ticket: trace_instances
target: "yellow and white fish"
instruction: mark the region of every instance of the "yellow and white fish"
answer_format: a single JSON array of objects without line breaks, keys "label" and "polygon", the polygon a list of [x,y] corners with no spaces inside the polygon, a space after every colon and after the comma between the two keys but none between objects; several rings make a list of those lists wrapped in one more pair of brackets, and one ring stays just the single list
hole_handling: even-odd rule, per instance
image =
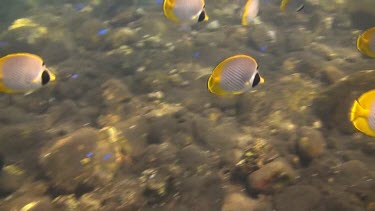
[{"label": "yellow and white fish", "polygon": [[280,10],[283,11],[288,10],[295,11],[299,12],[299,11],[303,10],[305,4],[305,0],[281,0],[280,6]]},{"label": "yellow and white fish", "polygon": [[355,100],[351,108],[350,117],[350,121],[353,123],[354,127],[363,133],[369,136],[375,136],[375,90],[370,90],[361,95],[358,99]]},{"label": "yellow and white fish", "polygon": [[55,75],[51,71],[47,69],[42,59],[38,56],[33,54],[27,53],[17,53],[13,54],[10,54],[0,58],[0,92],[9,93],[29,93],[47,84],[51,81],[55,81]]},{"label": "yellow and white fish", "polygon": [[259,10],[259,0],[247,0],[247,1],[244,7],[242,17],[241,23],[244,27],[245,26],[249,24],[249,22],[253,21],[258,14]]},{"label": "yellow and white fish", "polygon": [[368,29],[358,36],[357,41],[357,48],[361,53],[370,57],[375,58],[375,27]]},{"label": "yellow and white fish", "polygon": [[164,0],[163,9],[165,16],[169,19],[176,22],[181,23],[195,23],[205,21],[207,21],[209,17],[207,15],[205,11],[205,1],[203,0]]},{"label": "yellow and white fish", "polygon": [[258,65],[254,58],[247,55],[235,55],[226,59],[217,65],[214,69],[208,80],[207,86],[210,92],[219,95],[234,95],[241,94],[248,91],[253,87],[259,84],[264,82],[264,79],[259,75],[258,70]]}]

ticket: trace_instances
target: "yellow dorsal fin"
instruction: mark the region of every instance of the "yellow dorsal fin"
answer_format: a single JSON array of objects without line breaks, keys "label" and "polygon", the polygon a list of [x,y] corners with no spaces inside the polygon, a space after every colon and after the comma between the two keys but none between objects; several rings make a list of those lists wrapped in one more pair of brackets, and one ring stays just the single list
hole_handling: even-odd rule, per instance
[{"label": "yellow dorsal fin", "polygon": [[370,110],[373,102],[374,102],[375,98],[375,89],[373,90],[368,91],[363,94],[358,98],[358,102],[361,106],[362,108],[366,110]]}]

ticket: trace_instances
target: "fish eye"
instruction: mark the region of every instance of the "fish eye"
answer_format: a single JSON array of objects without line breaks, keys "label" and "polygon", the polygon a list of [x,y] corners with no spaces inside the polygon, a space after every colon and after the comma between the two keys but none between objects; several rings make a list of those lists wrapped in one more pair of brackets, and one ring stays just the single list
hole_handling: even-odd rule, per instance
[{"label": "fish eye", "polygon": [[201,22],[205,20],[206,16],[204,9],[200,14],[198,18],[198,22]]},{"label": "fish eye", "polygon": [[41,79],[42,85],[46,85],[50,80],[50,73],[49,75],[48,70],[47,72],[46,70],[42,72]]},{"label": "fish eye", "polygon": [[252,82],[252,87],[254,87],[260,83],[260,75],[257,73],[254,77],[253,84]]}]

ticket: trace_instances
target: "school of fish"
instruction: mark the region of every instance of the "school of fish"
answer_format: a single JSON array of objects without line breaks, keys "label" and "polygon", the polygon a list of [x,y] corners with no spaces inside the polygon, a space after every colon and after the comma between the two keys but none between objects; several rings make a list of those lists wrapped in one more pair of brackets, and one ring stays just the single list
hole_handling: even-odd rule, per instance
[{"label": "school of fish", "polygon": [[[49,69],[45,65],[42,58],[37,55],[30,53],[21,52],[7,55],[0,59],[0,92],[7,93],[30,93],[56,80],[55,74]],[[229,57],[222,60],[213,70],[207,81],[207,89],[212,93],[219,96],[230,96],[243,94],[265,81],[259,74],[259,66],[255,59],[249,55],[238,54]],[[163,11],[166,18],[181,25],[189,25],[200,22],[208,21],[209,17],[206,11],[205,0],[164,0],[163,5]],[[354,102],[349,112],[350,120],[355,128],[366,135],[375,137],[375,90],[369,90],[357,98]],[[368,57],[375,58],[375,27],[366,30],[358,36],[356,46],[359,52]],[[240,25],[249,26],[255,20],[259,12],[260,0],[247,0],[242,8]],[[303,11],[305,4],[305,0],[278,0],[280,11],[286,11],[299,12]]]}]

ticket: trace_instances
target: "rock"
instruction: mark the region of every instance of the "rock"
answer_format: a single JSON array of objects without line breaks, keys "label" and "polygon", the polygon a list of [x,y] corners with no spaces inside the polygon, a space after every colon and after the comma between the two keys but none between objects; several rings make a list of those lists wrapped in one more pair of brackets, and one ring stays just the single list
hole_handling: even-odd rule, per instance
[{"label": "rock", "polygon": [[177,156],[176,158],[177,150],[174,145],[167,143],[163,143],[161,144],[154,144],[148,145],[141,156],[141,161],[137,163],[137,166],[134,166],[134,169],[141,169],[138,171],[143,171],[144,168],[154,168],[158,167],[159,168],[163,167],[170,168],[168,167],[171,163],[176,162],[177,158]]},{"label": "rock", "polygon": [[335,128],[346,134],[350,134],[356,131],[350,122],[348,113],[350,112],[350,109],[355,99],[365,92],[375,88],[375,84],[373,83],[375,80],[375,70],[369,70],[363,71],[356,72],[345,77],[341,79],[336,83],[330,86],[326,89],[322,91],[317,96],[313,102],[313,108],[316,115],[320,118],[322,122],[324,127],[331,129]]},{"label": "rock", "polygon": [[328,85],[331,85],[335,83],[340,79],[345,76],[342,70],[341,70],[335,66],[331,65],[325,65],[320,72],[320,80],[324,83]]},{"label": "rock", "polygon": [[370,178],[374,179],[371,174],[371,173],[366,165],[362,162],[358,160],[352,160],[344,163],[337,169],[338,173],[337,173],[335,178],[336,182],[342,185],[349,186],[356,185],[354,186],[358,186],[362,185],[359,183],[367,183],[366,180]]},{"label": "rock", "polygon": [[[242,124],[249,125],[256,125],[257,127],[263,123],[269,127],[271,127],[281,131],[286,131],[290,130],[292,133],[296,125],[304,125],[308,122],[313,122],[313,115],[309,115],[311,109],[308,109],[316,95],[317,85],[316,83],[311,83],[302,78],[302,74],[284,74],[284,76],[279,78],[277,85],[270,84],[268,85],[270,89],[260,89],[253,93],[241,96],[236,107],[237,118]],[[289,87],[286,89],[280,89],[280,87]]]},{"label": "rock", "polygon": [[357,197],[356,196],[346,192],[336,191],[325,197],[322,204],[326,205],[325,206],[325,210],[328,211],[367,211],[363,206],[361,200]]},{"label": "rock", "polygon": [[206,26],[207,29],[211,31],[214,31],[220,28],[220,24],[218,20],[214,20],[214,21],[209,22]]},{"label": "rock", "polygon": [[321,196],[319,192],[315,187],[304,185],[296,185],[289,187],[285,188],[282,192],[276,195],[275,200],[275,208],[279,211],[307,211],[314,210],[318,206],[321,201]]},{"label": "rock", "polygon": [[222,203],[221,203],[224,199],[224,192],[221,179],[215,172],[207,173],[207,172],[200,175],[191,175],[187,177],[181,177],[177,179],[181,182],[178,188],[180,195],[180,203],[187,206],[191,210],[222,210]]},{"label": "rock", "polygon": [[369,156],[375,156],[375,142],[372,140],[368,140],[361,144],[362,148],[362,151],[368,155]]},{"label": "rock", "polygon": [[235,165],[231,172],[231,176],[233,180],[237,180],[244,181],[248,175],[261,168],[268,163],[279,157],[279,153],[275,149],[270,143],[263,139],[256,139],[249,144],[244,151],[239,160]]},{"label": "rock", "polygon": [[111,180],[119,165],[122,160],[122,155],[118,141],[119,137],[114,128],[104,128],[99,131],[92,128],[82,128],[69,134],[55,142],[50,142],[43,148],[39,157],[39,161],[46,175],[51,179],[52,187],[63,190],[67,192],[81,191],[78,187],[85,187],[84,190],[88,190],[93,187],[107,183]]},{"label": "rock", "polygon": [[38,45],[45,41],[48,36],[48,28],[37,21],[33,20],[33,18],[21,18],[16,20],[15,20],[8,29],[8,33],[7,37],[15,39],[14,41],[18,42],[22,42],[26,45]]},{"label": "rock", "polygon": [[231,193],[226,196],[225,196],[222,208],[221,207],[221,211],[255,211],[257,203],[257,200],[255,200],[241,193]]},{"label": "rock", "polygon": [[99,211],[101,207],[101,198],[98,194],[90,193],[85,193],[87,194],[83,194],[79,199],[80,207],[81,210],[94,211]]},{"label": "rock", "polygon": [[116,79],[108,79],[102,86],[102,92],[103,90],[102,96],[104,100],[104,103],[108,106],[115,106],[120,103],[124,102],[128,100],[132,97],[132,94],[127,86],[123,82],[123,81]]},{"label": "rock", "polygon": [[66,210],[70,210],[74,211],[78,210],[80,205],[79,202],[74,194],[71,194],[67,195],[60,195],[55,198],[54,199],[54,205],[55,205],[65,211]]},{"label": "rock", "polygon": [[23,170],[19,167],[15,165],[8,165],[4,167],[4,168],[0,173],[0,196],[6,196],[14,192],[20,188],[25,182],[27,178],[27,176]]},{"label": "rock", "polygon": [[294,181],[297,177],[297,173],[293,169],[285,160],[279,158],[275,160],[263,166],[263,167],[249,175],[247,178],[247,188],[250,193],[257,193],[261,192],[265,193],[269,193],[283,188]]},{"label": "rock", "polygon": [[0,210],[11,210],[30,211],[63,211],[53,206],[51,199],[49,197],[43,196],[37,197],[39,196],[25,195],[20,195],[22,196],[17,196],[13,198],[11,198],[0,205]]},{"label": "rock", "polygon": [[0,172],[1,172],[5,164],[5,157],[1,151],[0,153]]},{"label": "rock", "polygon": [[[47,128],[40,118],[34,118],[33,122],[29,122],[25,121],[25,123],[19,124],[2,125],[0,129],[1,136],[0,145],[0,150],[7,159],[12,160],[18,160],[22,159],[25,163],[25,168],[30,168],[31,171],[35,171],[35,165],[36,161],[37,153],[30,153],[40,147],[40,143],[44,140],[51,138],[51,136],[46,132]],[[29,159],[25,159],[26,156]]]},{"label": "rock", "polygon": [[275,27],[269,24],[265,23],[260,23],[262,24],[258,24],[251,26],[253,27],[249,27],[248,34],[249,32],[248,39],[248,43],[250,46],[260,50],[265,47],[267,47],[267,52],[275,54],[280,54],[285,48],[283,45],[283,41],[284,41],[282,36],[279,36],[278,31]]},{"label": "rock", "polygon": [[104,42],[106,37],[109,35],[107,34],[100,34],[99,31],[104,30],[108,30],[107,26],[101,21],[97,19],[93,18],[85,19],[82,18],[82,20],[78,20],[76,21],[81,21],[80,25],[81,26],[76,28],[75,33],[73,33],[77,45],[82,46],[86,49],[89,50],[94,50],[100,48],[107,47],[108,43]]},{"label": "rock", "polygon": [[303,128],[302,128],[300,132],[301,132],[300,137],[297,142],[297,152],[302,162],[307,162],[307,163],[323,154],[324,150],[325,150],[326,142],[323,136],[320,131],[310,128],[305,127]]},{"label": "rock", "polygon": [[166,174],[155,169],[147,169],[142,172],[142,174],[140,178],[141,182],[141,186],[143,189],[143,193],[144,195],[147,199],[148,203],[153,204],[162,202],[162,200],[166,198],[171,193],[170,191],[172,186],[173,186],[171,178]]},{"label": "rock", "polygon": [[346,0],[342,3],[344,3],[344,7],[348,10],[352,17],[352,19],[354,23],[353,25],[357,28],[361,28],[365,29],[368,28],[373,27],[373,25],[371,21],[375,17],[375,13],[371,8],[375,8],[375,2],[371,0],[365,0],[360,4],[356,4],[350,0]]},{"label": "rock", "polygon": [[224,152],[226,149],[230,149],[234,147],[236,143],[232,142],[236,137],[240,135],[240,130],[231,122],[223,123],[215,126],[212,122],[204,118],[196,117],[193,126],[193,131],[194,137],[197,141],[206,146],[210,149],[215,150],[219,146]]},{"label": "rock", "polygon": [[299,51],[303,50],[306,45],[311,42],[312,39],[311,32],[310,33],[304,28],[300,27],[296,29],[294,28],[290,28],[293,30],[290,32],[285,32],[290,35],[286,37],[286,41],[287,51],[291,52],[292,51]]},{"label": "rock", "polygon": [[122,148],[129,156],[136,157],[144,153],[146,148],[149,134],[150,127],[149,122],[145,120],[146,119],[139,116],[128,118],[128,119],[124,121],[119,121],[118,123],[112,122],[112,124],[109,123],[110,127],[114,128],[118,133],[119,137],[123,137],[123,141],[120,142]]},{"label": "rock", "polygon": [[117,48],[123,45],[128,45],[135,42],[138,39],[137,34],[135,30],[128,27],[124,27],[116,29],[108,36],[108,41],[106,42],[110,42],[113,47],[113,48]]}]

